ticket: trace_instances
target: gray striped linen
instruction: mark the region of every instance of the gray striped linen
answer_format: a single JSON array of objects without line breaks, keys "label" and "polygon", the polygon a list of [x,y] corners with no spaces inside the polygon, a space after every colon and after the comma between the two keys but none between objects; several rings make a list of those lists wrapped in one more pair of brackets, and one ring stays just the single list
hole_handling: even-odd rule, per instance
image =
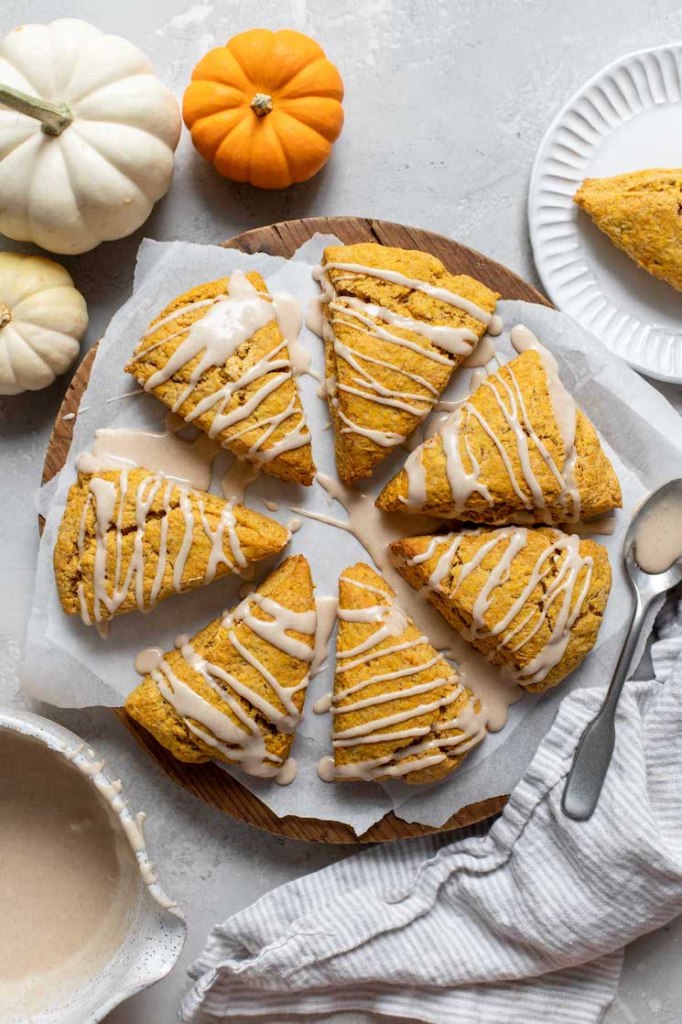
[{"label": "gray striped linen", "polygon": [[460,838],[434,837],[374,849],[279,888],[212,930],[204,951],[190,972],[195,982],[180,1010],[185,1024],[261,1019],[278,1022],[289,1016],[308,1015],[317,1020],[329,1013],[351,1009],[441,1024],[593,1024],[600,1019],[614,995],[622,963],[622,947],[637,936],[658,927],[682,911],[682,602],[663,613],[659,639],[652,650],[655,679],[628,683],[619,706],[615,754],[597,811],[591,820],[580,824],[564,817],[559,803],[577,739],[601,702],[603,690],[575,690],[563,701],[556,719],[501,816],[488,831]]}]

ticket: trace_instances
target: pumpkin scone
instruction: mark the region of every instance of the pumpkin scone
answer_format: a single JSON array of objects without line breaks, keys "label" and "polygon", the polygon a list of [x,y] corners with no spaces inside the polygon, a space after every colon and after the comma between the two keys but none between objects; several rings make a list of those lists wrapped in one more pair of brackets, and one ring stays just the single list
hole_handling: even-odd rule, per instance
[{"label": "pumpkin scone", "polygon": [[549,524],[589,519],[608,513],[621,505],[621,490],[615,471],[602,448],[596,430],[561,384],[553,359],[547,350],[528,349],[485,378],[476,390],[453,413],[438,432],[411,453],[402,469],[386,486],[376,501],[382,510],[415,512],[442,518],[491,524],[539,522]]},{"label": "pumpkin scone", "polygon": [[315,473],[310,436],[295,378],[287,341],[280,329],[273,303],[261,275],[237,270],[228,277],[200,285],[174,299],[154,320],[136,348],[134,356],[125,368],[143,387],[189,423],[195,424],[223,447],[280,479],[310,486]]},{"label": "pumpkin scone", "polygon": [[574,197],[574,202],[588,214],[598,228],[602,231],[641,268],[672,285],[677,291],[682,291],[682,168],[665,169],[653,168],[606,178],[585,179]]},{"label": "pumpkin scone", "polygon": [[85,624],[100,623],[131,610],[148,611],[171,594],[196,588],[228,573],[240,573],[252,563],[279,552],[290,540],[290,532],[272,519],[209,493],[189,488],[157,472],[137,467],[130,469],[105,469],[90,473],[81,471],[70,489],[53,554],[54,569],[61,606],[66,614],[80,614]]},{"label": "pumpkin scone", "polygon": [[454,668],[433,648],[428,639],[396,603],[394,591],[375,571],[361,562],[345,570],[339,582],[337,661],[332,703],[334,756],[321,760],[318,770],[324,781],[401,779],[409,783],[429,783],[442,779],[458,767],[466,753],[486,736],[486,720],[478,700],[467,688]]},{"label": "pumpkin scone", "polygon": [[289,783],[296,773],[296,764],[289,757],[296,727],[301,718],[314,646],[316,619],[312,580],[307,560],[301,555],[288,558],[251,594],[233,610],[210,623],[183,646],[160,656],[156,666],[126,699],[126,712],[181,762],[200,763],[214,758],[229,764],[238,764],[245,773]]},{"label": "pumpkin scone", "polygon": [[325,388],[335,433],[336,460],[340,478],[347,484],[370,475],[375,465],[400,444],[433,409],[456,367],[473,351],[492,319],[498,295],[472,277],[450,274],[436,257],[425,252],[363,243],[325,248],[322,266],[315,273],[322,285],[322,332],[325,344]]},{"label": "pumpkin scone", "polygon": [[578,666],[594,646],[609,595],[612,576],[607,551],[601,544],[548,527],[534,528],[510,527],[491,530],[470,530],[438,536],[411,537],[394,542],[390,547],[400,573],[416,590],[428,589],[428,599],[454,628],[517,683],[531,691],[542,691],[556,685]]}]

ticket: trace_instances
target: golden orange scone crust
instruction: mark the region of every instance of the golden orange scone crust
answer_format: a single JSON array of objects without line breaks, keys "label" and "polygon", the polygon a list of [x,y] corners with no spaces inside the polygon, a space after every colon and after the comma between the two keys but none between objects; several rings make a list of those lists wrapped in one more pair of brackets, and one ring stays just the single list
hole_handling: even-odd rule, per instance
[{"label": "golden orange scone crust", "polygon": [[616,246],[620,248],[643,269],[673,286],[677,291],[682,291],[682,229],[680,222],[682,203],[682,168],[665,169],[653,168],[607,178],[585,179],[574,197],[574,202],[583,209]]},{"label": "golden orange scone crust", "polygon": [[[485,332],[486,325],[462,309],[420,291],[361,273],[354,274],[331,268],[326,275],[335,292],[334,303],[347,311],[324,304],[327,395],[335,433],[336,462],[340,478],[348,484],[371,474],[373,467],[389,453],[393,444],[383,443],[351,428],[351,424],[382,435],[385,442],[407,436],[429,412],[447,384],[454,370],[468,354],[452,354],[413,330],[383,321],[364,306],[356,308],[366,320],[395,336],[407,340],[413,347],[397,346],[384,338],[368,333],[368,324],[348,314],[352,302],[369,303],[428,325],[467,328],[474,336],[472,348]],[[469,276],[450,274],[436,256],[417,250],[409,250],[364,242],[356,245],[326,247],[322,264],[349,263],[388,270],[456,293],[488,313],[493,313],[499,295]],[[388,404],[396,400],[404,407]]]},{"label": "golden orange scone crust", "polygon": [[[377,499],[377,506],[386,511],[410,511],[443,518],[492,524],[527,521],[558,523],[573,519],[573,504],[540,448],[532,439],[527,425],[523,424],[521,444],[502,407],[512,408],[510,396],[520,393],[527,418],[539,441],[561,473],[565,450],[550,396],[547,374],[537,351],[529,350],[502,366],[474,391],[467,403],[451,417],[452,426],[447,425],[416,449],[410,457],[419,461],[424,472],[426,501],[414,503],[409,500],[408,474],[404,468],[386,486]],[[579,408],[576,413],[575,450],[572,471],[580,501],[580,519],[588,519],[603,515],[621,506],[621,491],[617,476],[602,448],[595,428]],[[447,449],[443,434],[449,430],[454,440],[463,471],[477,484],[463,502],[454,499],[448,476]],[[522,459],[525,443],[532,472],[541,490],[544,504],[540,505],[525,477]]]},{"label": "golden orange scone crust", "polygon": [[[164,667],[146,676],[126,700],[126,712],[180,761],[198,763],[216,759],[232,764],[240,764],[248,774],[275,776],[288,757],[293,742],[295,728],[304,704],[310,659],[294,657],[255,632],[248,624],[248,616],[266,623],[274,621],[274,616],[254,602],[249,607],[246,619],[222,617],[213,621],[190,640],[188,647],[166,653],[163,657]],[[299,555],[286,559],[255,592],[294,612],[314,613],[313,585],[307,560]],[[196,713],[200,715],[205,703],[224,717],[227,734],[243,735],[243,740],[230,743],[216,735],[208,724],[212,711],[200,718],[181,714],[171,702],[184,685],[200,698]],[[286,634],[308,647],[311,658],[314,645],[314,627],[311,634],[289,629]],[[255,664],[260,664],[288,694],[289,707]],[[203,671],[198,671],[191,662],[198,658]],[[162,694],[160,685],[167,688],[168,700]],[[279,717],[285,717],[291,720],[283,724]]]},{"label": "golden orange scone crust", "polygon": [[[289,361],[290,355],[277,321],[273,318],[238,347],[222,366],[210,366],[202,373],[196,386],[174,411],[215,438],[216,442],[241,458],[259,465],[263,471],[284,480],[311,485],[315,472],[310,437],[295,379],[280,363]],[[187,330],[212,308],[210,301],[226,295],[229,279],[222,278],[198,286],[180,295],[162,310],[138,345],[133,358],[125,368],[143,387],[147,388],[169,408],[174,408],[188,387],[191,373],[200,362],[200,354],[174,371],[169,379],[150,387],[149,382],[153,375],[162,369],[187,336]],[[238,387],[231,396],[223,411],[230,414],[253,399],[259,390],[269,391],[244,418],[215,433],[213,429],[218,405],[214,404],[197,414],[199,404],[231,383],[240,381],[263,359],[273,360],[273,368]],[[258,292],[269,295],[263,278],[256,271],[244,275]],[[267,455],[277,444],[284,448],[270,460]],[[269,382],[275,383],[275,375],[282,377],[280,385],[269,390]],[[294,438],[296,446],[286,450],[286,437]]]},{"label": "golden orange scone crust", "polygon": [[[458,767],[467,751],[486,736],[485,722],[479,702],[464,684],[455,670],[432,646],[416,625],[395,606],[394,593],[387,583],[367,565],[360,563],[345,570],[339,581],[339,628],[337,644],[337,664],[332,711],[334,719],[334,756],[336,780],[400,778],[407,783],[430,783],[445,777]],[[382,622],[344,621],[344,614],[381,605],[392,612],[393,620],[389,635],[370,647],[361,663],[347,652],[367,644],[382,626]],[[371,723],[377,723],[366,737],[370,742],[343,746],[343,734]],[[380,726],[381,719],[396,715],[402,716],[399,723]],[[396,739],[394,733],[406,730],[419,730],[418,734]],[[410,749],[420,747],[422,751],[409,754]],[[392,737],[382,741],[382,734]],[[377,682],[367,682],[377,676]]]},{"label": "golden orange scone crust", "polygon": [[550,527],[530,529],[511,527],[506,529],[469,531],[444,535],[406,538],[390,545],[400,574],[416,589],[428,588],[428,599],[452,625],[495,665],[506,666],[516,682],[530,690],[540,692],[557,684],[579,665],[595,644],[612,584],[607,549],[592,540],[572,537]]},{"label": "golden orange scone crust", "polygon": [[53,554],[54,571],[61,605],[66,614],[81,614],[85,622],[106,620],[134,609],[147,610],[173,593],[195,588],[225,574],[242,571],[245,566],[279,552],[289,542],[290,532],[272,519],[240,505],[234,506],[213,494],[184,487],[144,468],[125,470],[104,470],[94,474],[80,473],[70,489]]}]

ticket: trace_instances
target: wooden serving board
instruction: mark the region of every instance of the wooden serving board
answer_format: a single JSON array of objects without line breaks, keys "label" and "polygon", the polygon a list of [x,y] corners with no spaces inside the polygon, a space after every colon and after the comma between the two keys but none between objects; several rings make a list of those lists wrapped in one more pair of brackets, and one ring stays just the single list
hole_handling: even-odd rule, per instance
[{"label": "wooden serving board", "polygon": [[[141,745],[172,779],[213,806],[229,813],[240,820],[280,836],[302,840],[345,844],[387,841],[415,837],[436,831],[445,831],[475,823],[500,812],[508,796],[502,795],[462,808],[438,829],[403,821],[391,811],[359,838],[345,823],[290,816],[279,818],[254,795],[215,764],[187,765],[177,761],[144,730],[130,719],[122,708],[112,710]],[[550,306],[548,300],[510,270],[478,252],[440,235],[394,223],[353,217],[299,219],[252,230],[237,236],[224,244],[248,253],[264,252],[274,256],[289,257],[317,232],[334,234],[346,243],[373,242],[410,249],[421,249],[437,255],[452,273],[468,273],[500,293],[503,298],[524,300]],[[64,465],[70,447],[75,419],[69,414],[77,414],[80,400],[88,381],[95,354],[95,347],[85,356],[70,384],[56,420],[44,463],[43,482],[49,481]]]}]

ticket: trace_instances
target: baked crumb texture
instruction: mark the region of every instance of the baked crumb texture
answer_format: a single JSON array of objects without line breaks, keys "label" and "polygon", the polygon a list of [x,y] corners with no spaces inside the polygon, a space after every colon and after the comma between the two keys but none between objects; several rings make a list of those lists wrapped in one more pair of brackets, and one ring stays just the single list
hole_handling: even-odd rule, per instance
[{"label": "baked crumb texture", "polygon": [[126,712],[180,761],[196,764],[214,759],[240,766],[248,774],[276,778],[288,758],[304,704],[315,631],[315,609],[312,580],[307,560],[300,555],[289,558],[267,577],[258,589],[228,614],[211,622],[183,647],[166,653],[156,669],[133,690],[126,700]]},{"label": "baked crumb texture", "polygon": [[596,225],[601,230],[642,269],[672,285],[677,291],[682,291],[682,168],[669,169],[653,168],[607,178],[585,179],[574,197],[574,202],[588,214]]},{"label": "baked crumb texture", "polygon": [[[228,344],[218,365],[208,365],[194,381],[193,376],[205,354],[201,351],[185,361],[178,355],[181,345],[189,356],[195,351],[187,342],[189,331],[210,313],[214,315],[216,303],[227,298],[229,278],[221,279],[198,286],[180,295],[161,311],[137,346],[134,356],[125,368],[142,386],[180,416],[207,433],[238,457],[258,465],[265,472],[287,481],[310,485],[315,473],[310,436],[290,360],[290,352],[276,319],[272,318],[232,351]],[[251,272],[243,276],[258,295],[270,297],[261,274]],[[167,368],[171,358],[180,363],[169,376]]]},{"label": "baked crumb texture", "polygon": [[450,624],[494,664],[506,668],[508,676],[530,691],[543,691],[557,684],[578,666],[595,645],[612,582],[607,550],[600,544],[547,527],[531,529],[510,527],[491,530],[481,529],[443,535],[410,537],[390,545],[399,573],[417,590],[427,589],[428,599]]},{"label": "baked crumb texture", "polygon": [[162,475],[139,467],[128,470],[109,470],[94,474],[80,473],[69,493],[52,558],[61,608],[69,615],[80,614],[86,623],[100,622],[133,610],[148,611],[160,601],[174,593],[193,589],[227,574],[243,571],[252,563],[278,553],[287,544],[291,534],[276,521],[240,505],[234,505],[214,495],[177,484]]},{"label": "baked crumb texture", "polygon": [[[440,518],[491,524],[518,522],[560,523],[577,519],[593,519],[621,506],[621,490],[615,471],[602,448],[595,427],[579,408],[576,412],[574,450],[568,457],[551,400],[546,369],[538,352],[530,349],[502,366],[496,373],[490,374],[440,430],[411,453],[404,468],[384,487],[375,504],[383,510],[420,513]],[[417,469],[422,491],[417,497],[411,491],[407,468],[410,464]]]},{"label": "baked crumb texture", "polygon": [[386,582],[366,564],[359,563],[345,570],[339,581],[339,625],[333,703],[334,778],[338,781],[399,778],[408,783],[430,783],[444,778],[459,766],[467,751],[482,740],[487,732],[479,701],[464,684],[453,667],[434,649],[422,632],[395,603],[395,594]]},{"label": "baked crumb texture", "polygon": [[[323,301],[327,398],[335,434],[336,463],[341,480],[348,485],[371,474],[374,467],[430,413],[454,371],[470,353],[486,330],[486,324],[462,308],[414,288],[363,273],[325,267],[338,262],[396,272],[407,278],[441,288],[492,314],[499,295],[469,276],[449,274],[439,259],[427,253],[366,243],[326,248],[323,256]],[[459,341],[450,334],[447,344],[460,351],[450,351],[422,333],[433,326],[464,331],[465,338]],[[384,310],[402,319],[387,320]]]}]

